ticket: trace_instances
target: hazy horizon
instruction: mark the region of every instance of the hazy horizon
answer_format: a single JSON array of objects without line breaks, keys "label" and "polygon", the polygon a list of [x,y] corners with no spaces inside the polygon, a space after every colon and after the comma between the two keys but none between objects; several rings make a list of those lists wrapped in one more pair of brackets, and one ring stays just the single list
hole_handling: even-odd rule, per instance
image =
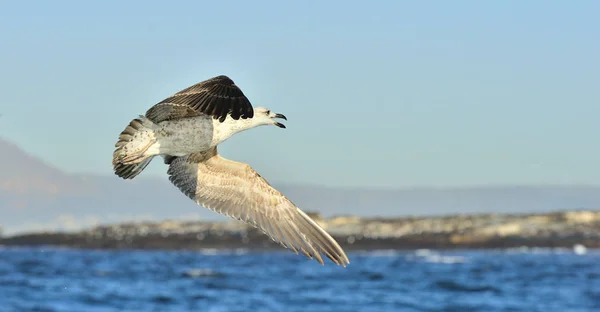
[{"label": "hazy horizon", "polygon": [[[168,180],[165,173],[162,177],[147,176],[130,181],[124,181],[113,175],[97,175],[66,173],[58,169],[0,137],[0,173],[0,225],[6,235],[43,230],[77,230],[95,225],[135,221],[188,220],[225,221],[230,219],[197,205],[181,194]],[[321,213],[325,217],[340,215],[351,215],[363,217],[395,217],[495,213],[530,213],[585,209],[596,210],[600,209],[600,186],[521,186],[517,185],[440,188],[433,187],[384,189],[370,187],[362,188],[334,187],[295,183],[266,178],[304,211]]]}]

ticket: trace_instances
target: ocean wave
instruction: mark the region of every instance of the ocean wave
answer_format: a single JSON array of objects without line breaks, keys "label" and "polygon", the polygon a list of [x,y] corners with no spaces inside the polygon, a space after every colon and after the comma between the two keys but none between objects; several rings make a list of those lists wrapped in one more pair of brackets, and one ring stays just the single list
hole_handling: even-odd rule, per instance
[{"label": "ocean wave", "polygon": [[190,269],[182,273],[181,275],[185,277],[191,278],[212,277],[224,277],[227,275],[226,274],[209,269],[203,268],[199,268],[195,269]]},{"label": "ocean wave", "polygon": [[571,252],[552,254],[508,254],[498,250],[476,251],[439,251],[426,249],[414,251],[380,251],[376,253],[350,253],[351,263],[345,269],[327,262],[323,265],[288,252],[250,252],[239,256],[234,249],[213,257],[194,251],[138,251],[96,252],[87,250],[44,252],[29,250],[0,251],[0,310],[17,311],[47,310],[52,311],[330,311],[440,311],[457,309],[463,311],[593,311],[598,309],[600,282],[600,262],[597,257],[575,255]]},{"label": "ocean wave", "polygon": [[450,264],[454,264],[465,263],[469,261],[465,256],[461,256],[443,255],[439,252],[427,249],[420,249],[415,251],[413,255],[407,256],[407,260],[422,261],[428,263]]}]

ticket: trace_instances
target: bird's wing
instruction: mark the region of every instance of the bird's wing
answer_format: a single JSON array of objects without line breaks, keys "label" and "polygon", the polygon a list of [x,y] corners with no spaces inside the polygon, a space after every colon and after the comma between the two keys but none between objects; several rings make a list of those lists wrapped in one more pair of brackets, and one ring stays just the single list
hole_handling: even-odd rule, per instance
[{"label": "bird's wing", "polygon": [[292,250],[296,253],[301,252],[309,258],[314,258],[322,264],[324,263],[321,253],[325,255],[335,263],[344,266],[349,263],[349,259],[336,241],[314,221],[272,186],[247,164],[229,160],[219,156],[215,148],[206,152],[190,154],[186,156],[176,157],[171,156],[165,157],[165,162],[169,164],[168,174],[169,180],[185,194],[198,204],[202,206],[227,216],[247,223],[261,230],[276,242]]},{"label": "bird's wing", "polygon": [[201,115],[209,115],[223,122],[229,113],[234,120],[252,118],[254,112],[251,103],[238,86],[227,76],[221,75],[198,83],[180,91],[158,103],[149,109],[146,113],[146,117],[156,123],[177,118],[190,117]]}]

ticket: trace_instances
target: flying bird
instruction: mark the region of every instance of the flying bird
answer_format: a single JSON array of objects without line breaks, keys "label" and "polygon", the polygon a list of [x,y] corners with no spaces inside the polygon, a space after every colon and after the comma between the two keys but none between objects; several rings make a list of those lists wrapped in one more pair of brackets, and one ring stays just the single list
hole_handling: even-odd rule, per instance
[{"label": "flying bird", "polygon": [[167,173],[171,182],[184,194],[199,205],[237,220],[245,222],[259,229],[273,240],[296,253],[300,253],[324,265],[322,254],[338,265],[345,266],[350,262],[342,248],[326,231],[280,192],[274,188],[248,164],[227,159],[218,154],[217,146],[235,134],[260,126],[270,125],[285,128],[278,120],[288,118],[263,107],[254,107],[242,91],[229,77],[222,75],[195,84],[174,94],[151,107],[146,113],[132,120],[121,133],[115,146],[112,163],[115,174],[124,179],[132,179],[139,175],[156,156],[161,156],[168,167]]}]

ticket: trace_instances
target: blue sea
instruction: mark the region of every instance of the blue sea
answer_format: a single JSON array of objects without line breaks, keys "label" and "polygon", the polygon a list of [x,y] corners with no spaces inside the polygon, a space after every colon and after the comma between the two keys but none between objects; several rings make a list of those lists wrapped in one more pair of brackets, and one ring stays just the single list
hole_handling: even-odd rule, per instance
[{"label": "blue sea", "polygon": [[345,268],[328,263],[324,266],[288,251],[261,253],[242,250],[222,251],[211,250],[195,251],[114,251],[92,250],[0,248],[0,311],[204,311],[208,312],[227,311],[541,311],[600,311],[600,251],[579,254],[567,249],[530,249],[440,252],[425,250],[399,252],[395,251],[349,252],[351,264]]}]

